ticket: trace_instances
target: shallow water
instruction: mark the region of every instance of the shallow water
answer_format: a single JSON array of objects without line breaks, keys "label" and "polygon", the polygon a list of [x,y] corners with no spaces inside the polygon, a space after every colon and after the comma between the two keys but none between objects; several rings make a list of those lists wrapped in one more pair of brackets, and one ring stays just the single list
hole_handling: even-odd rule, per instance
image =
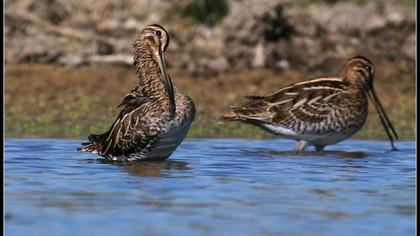
[{"label": "shallow water", "polygon": [[325,153],[309,152],[301,156],[294,154],[294,142],[286,140],[257,140],[197,139],[185,140],[167,162],[145,162],[133,164],[106,164],[95,154],[75,152],[81,140],[35,139],[8,139],[5,143],[5,235],[415,235],[415,141],[397,142],[398,151],[389,151],[389,143],[380,141],[346,141],[340,144],[328,147]]}]

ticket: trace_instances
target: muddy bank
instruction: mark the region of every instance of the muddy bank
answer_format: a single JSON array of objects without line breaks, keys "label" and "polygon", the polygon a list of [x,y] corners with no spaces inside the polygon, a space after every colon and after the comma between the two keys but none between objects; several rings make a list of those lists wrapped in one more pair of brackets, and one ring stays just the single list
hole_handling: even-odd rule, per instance
[{"label": "muddy bank", "polygon": [[[105,131],[113,121],[119,111],[117,107],[121,99],[137,82],[134,69],[123,66],[93,65],[77,68],[46,65],[7,65],[6,69],[5,84],[5,129],[6,137],[38,136],[45,137],[84,137],[90,133],[99,133]],[[261,95],[269,93],[288,84],[307,78],[309,75],[298,70],[286,69],[281,72],[276,72],[266,69],[255,69],[245,72],[221,74],[210,79],[200,78],[192,80],[185,71],[172,68],[169,72],[175,84],[195,101],[197,112],[196,118],[189,133],[189,137],[225,137],[248,138],[264,138],[272,136],[260,129],[238,123],[218,124],[217,119],[229,106],[239,103],[244,95]],[[411,139],[415,137],[415,76],[411,73],[409,68],[396,68],[391,65],[378,64],[375,85],[376,90],[401,139]],[[369,138],[386,139],[386,135],[374,110],[371,106],[370,113],[366,124],[356,137],[361,138]]]}]

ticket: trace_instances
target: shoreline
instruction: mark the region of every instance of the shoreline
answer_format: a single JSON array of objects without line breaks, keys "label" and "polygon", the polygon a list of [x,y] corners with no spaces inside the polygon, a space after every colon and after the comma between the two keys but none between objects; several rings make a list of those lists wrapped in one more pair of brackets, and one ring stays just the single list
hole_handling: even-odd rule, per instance
[{"label": "shoreline", "polygon": [[[79,138],[87,137],[89,133],[100,133],[106,131],[118,112],[116,108],[120,100],[137,82],[133,68],[124,66],[94,65],[74,68],[39,64],[5,64],[5,138],[30,136],[47,137]],[[192,79],[178,69],[168,68],[175,85],[194,100],[197,110],[196,118],[188,134],[187,138],[248,138],[257,139],[278,137],[255,127],[239,123],[227,123],[219,124],[217,118],[231,105],[239,104],[244,95],[259,95],[266,94],[294,82],[317,76],[294,70],[287,70],[278,72],[262,68],[248,71],[224,73],[209,78],[200,77]],[[415,74],[410,68],[400,68],[393,65],[377,65],[377,75],[375,79],[375,88],[401,139],[415,139]],[[386,135],[372,106],[370,105],[368,118],[364,127],[352,138],[373,139],[386,139]]]}]

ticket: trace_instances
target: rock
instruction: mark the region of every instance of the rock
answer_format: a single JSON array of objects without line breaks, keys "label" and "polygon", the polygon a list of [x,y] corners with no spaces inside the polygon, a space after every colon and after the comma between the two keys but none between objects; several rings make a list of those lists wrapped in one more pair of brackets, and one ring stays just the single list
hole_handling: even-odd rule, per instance
[{"label": "rock", "polygon": [[252,66],[255,67],[263,67],[265,66],[266,54],[265,56],[264,46],[262,40],[257,44],[257,45],[254,50],[254,59],[252,63]]},{"label": "rock", "polygon": [[103,40],[98,40],[96,41],[97,49],[97,54],[102,55],[107,55],[112,54],[114,53],[114,49],[113,45],[108,42],[107,42]]},{"label": "rock", "polygon": [[83,55],[76,53],[72,54],[67,54],[59,59],[58,62],[58,64],[66,65],[71,66],[79,66],[85,64],[86,60],[84,59]]},{"label": "rock", "polygon": [[218,57],[218,58],[209,61],[202,64],[207,64],[208,69],[210,73],[215,74],[226,72],[229,68],[229,64],[226,59],[227,58],[222,57]]},{"label": "rock", "polygon": [[35,1],[26,9],[57,27],[65,27],[103,37],[110,40],[79,40],[54,33],[13,14],[16,10],[22,10],[24,0],[17,0],[6,3],[5,58],[6,63],[55,63],[78,66],[88,63],[112,63],[116,61],[128,62],[128,56],[133,54],[132,44],[140,30],[148,24],[159,23],[165,26],[171,34],[171,40],[167,54],[169,67],[181,68],[194,76],[211,76],[233,70],[247,70],[258,67],[265,67],[276,70],[293,69],[316,72],[321,71],[335,73],[342,62],[347,58],[359,54],[375,58],[375,64],[384,61],[412,65],[415,61],[416,30],[415,12],[413,8],[405,8],[391,0],[377,1],[366,1],[362,4],[339,1],[335,4],[299,4],[284,0],[227,0],[229,4],[229,12],[219,23],[212,27],[204,25],[188,25],[184,19],[172,18],[163,22],[168,16],[168,12],[176,7],[176,3],[162,0],[112,1],[89,0],[76,3],[71,1],[55,0],[53,6]]},{"label": "rock", "polygon": [[407,56],[410,59],[414,61],[415,61],[416,57],[415,49],[416,43],[416,36],[413,34],[407,38],[402,46],[402,51],[406,57]]}]

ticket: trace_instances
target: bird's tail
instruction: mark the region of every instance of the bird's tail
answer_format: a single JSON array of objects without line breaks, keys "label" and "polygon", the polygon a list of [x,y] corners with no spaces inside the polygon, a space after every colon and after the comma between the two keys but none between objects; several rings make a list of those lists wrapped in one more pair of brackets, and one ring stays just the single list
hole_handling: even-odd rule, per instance
[{"label": "bird's tail", "polygon": [[233,110],[232,110],[228,112],[219,117],[218,119],[220,122],[227,121],[239,121],[244,120],[242,117]]},{"label": "bird's tail", "polygon": [[81,146],[76,150],[80,151],[96,153],[98,153],[99,150],[101,145],[100,145],[103,140],[107,135],[109,133],[104,133],[106,134],[97,135],[91,134],[88,136],[88,140],[90,141],[81,144]]},{"label": "bird's tail", "polygon": [[84,142],[86,143],[82,143],[80,147],[76,150],[78,151],[89,152],[95,153],[98,153],[98,150],[99,148],[97,144],[89,142]]},{"label": "bird's tail", "polygon": [[253,117],[254,113],[253,115],[254,112],[252,108],[251,109],[247,107],[236,107],[232,106],[231,108],[230,106],[230,111],[226,113],[219,118],[219,121],[238,121],[248,123],[249,119],[250,120],[256,119]]},{"label": "bird's tail", "polygon": [[238,107],[236,106],[232,106],[230,107],[230,111],[219,117],[219,121],[240,121],[245,122],[249,120],[250,119],[257,119],[260,114],[265,112],[265,106],[264,99],[267,97],[261,96],[245,96],[246,100],[242,105]]}]

